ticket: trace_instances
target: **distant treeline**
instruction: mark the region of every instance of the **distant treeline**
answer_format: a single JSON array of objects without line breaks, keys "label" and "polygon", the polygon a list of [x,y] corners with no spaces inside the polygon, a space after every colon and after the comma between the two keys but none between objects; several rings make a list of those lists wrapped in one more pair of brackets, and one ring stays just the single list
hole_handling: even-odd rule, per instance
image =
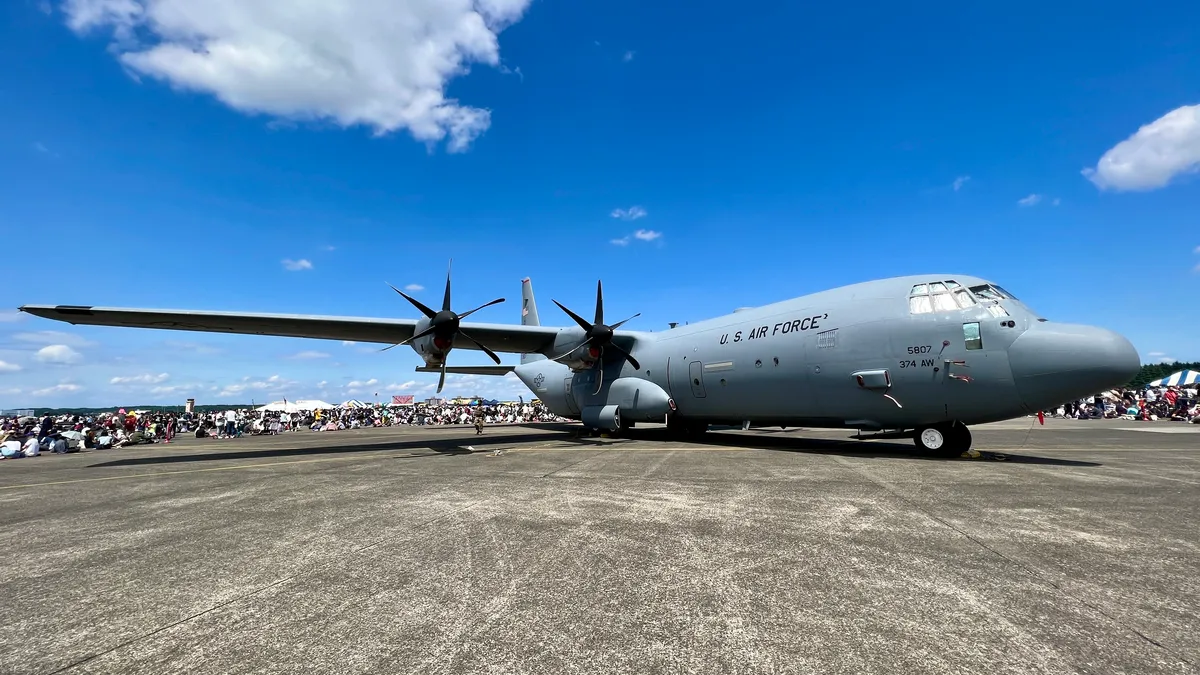
[{"label": "distant treeline", "polygon": [[[53,416],[70,414],[87,416],[113,412],[122,407],[127,411],[140,410],[155,412],[174,412],[181,413],[185,411],[185,406],[143,405],[145,406],[127,406],[96,408],[35,408],[35,415],[41,416],[48,413]],[[198,412],[209,412],[222,411],[230,409],[240,409],[251,408],[251,404],[223,404],[219,405],[196,405],[193,409]]]},{"label": "distant treeline", "polygon": [[1139,373],[1135,377],[1127,386],[1129,388],[1139,388],[1150,382],[1166,377],[1176,372],[1183,370],[1200,370],[1200,362],[1192,362],[1186,363],[1180,362],[1147,365],[1143,365]]}]

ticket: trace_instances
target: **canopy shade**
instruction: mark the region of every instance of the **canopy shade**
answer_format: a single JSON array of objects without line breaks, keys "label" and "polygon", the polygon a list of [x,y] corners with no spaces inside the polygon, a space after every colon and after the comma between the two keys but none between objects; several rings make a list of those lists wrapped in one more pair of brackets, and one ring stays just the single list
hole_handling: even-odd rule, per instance
[{"label": "canopy shade", "polygon": [[1195,384],[1200,380],[1200,371],[1186,370],[1182,370],[1164,378],[1150,382],[1146,385],[1147,387],[1170,386],[1179,386]]}]

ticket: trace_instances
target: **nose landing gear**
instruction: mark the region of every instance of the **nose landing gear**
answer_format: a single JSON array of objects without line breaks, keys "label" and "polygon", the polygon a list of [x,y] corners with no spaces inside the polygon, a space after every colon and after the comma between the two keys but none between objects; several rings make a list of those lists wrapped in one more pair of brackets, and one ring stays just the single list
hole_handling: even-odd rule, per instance
[{"label": "nose landing gear", "polygon": [[964,425],[958,422],[919,427],[913,434],[914,442],[921,450],[938,456],[949,457],[955,457],[971,449],[972,437],[970,430]]}]

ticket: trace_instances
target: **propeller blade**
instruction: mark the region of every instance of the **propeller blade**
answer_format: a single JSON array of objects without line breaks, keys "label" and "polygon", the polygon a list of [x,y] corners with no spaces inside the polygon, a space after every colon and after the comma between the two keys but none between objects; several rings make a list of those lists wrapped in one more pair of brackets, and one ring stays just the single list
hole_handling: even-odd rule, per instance
[{"label": "propeller blade", "polygon": [[597,385],[593,395],[598,395],[602,387],[603,383],[603,368],[599,361],[597,367]]},{"label": "propeller blade", "polygon": [[389,287],[412,304],[428,318],[432,319],[436,313],[432,310],[423,304],[399,290],[389,284]]},{"label": "propeller blade", "polygon": [[452,258],[448,264],[447,279],[443,303],[443,311],[451,311],[451,276]]},{"label": "propeller blade", "polygon": [[458,335],[472,343],[492,358],[498,366],[501,362],[500,358],[490,349],[475,339],[460,330]]},{"label": "propeller blade", "polygon": [[444,362],[441,367],[439,381],[438,386],[436,392],[440,394],[443,390],[445,381],[446,373],[446,365]]},{"label": "propeller blade", "polygon": [[602,284],[600,280],[598,280],[597,287],[597,294],[594,324],[603,324],[603,318],[604,314],[603,309],[603,303]]},{"label": "propeller blade", "polygon": [[380,350],[378,351],[383,352],[384,352],[389,350],[397,346],[400,346],[401,343],[396,343],[391,345]]},{"label": "propeller blade", "polygon": [[570,317],[582,328],[586,331],[591,331],[592,325],[585,320],[557,301],[552,299],[552,301]]},{"label": "propeller blade", "polygon": [[615,324],[610,327],[611,329],[616,330],[621,326],[631,320],[640,316],[640,312],[634,315]]},{"label": "propeller blade", "polygon": [[397,344],[402,345],[407,344],[412,341],[422,338],[435,332],[437,327],[435,326],[431,326],[424,330],[415,334],[411,337]]},{"label": "propeller blade", "polygon": [[636,370],[640,370],[640,363],[627,351],[618,345],[611,343],[607,347],[612,349],[618,353],[633,366]]},{"label": "propeller blade", "polygon": [[458,315],[458,317],[460,320],[465,318],[471,314],[489,306],[505,302],[505,298],[498,298],[481,306]]}]

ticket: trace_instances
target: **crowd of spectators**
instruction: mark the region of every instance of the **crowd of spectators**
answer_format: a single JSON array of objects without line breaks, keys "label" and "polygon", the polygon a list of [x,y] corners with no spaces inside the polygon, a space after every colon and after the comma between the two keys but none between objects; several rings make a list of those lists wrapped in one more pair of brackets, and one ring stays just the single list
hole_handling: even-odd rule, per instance
[{"label": "crowd of spectators", "polygon": [[1110,419],[1119,418],[1138,421],[1179,421],[1200,424],[1200,401],[1197,384],[1186,386],[1148,387],[1140,391],[1131,389],[1118,389],[1069,403],[1054,410],[1042,412],[1048,416],[1075,419]]},{"label": "crowd of spectators", "polygon": [[[0,458],[34,457],[43,453],[65,453],[86,449],[108,449],[163,442],[169,443],[180,434],[213,439],[303,431],[322,431],[414,425],[487,425],[566,421],[538,402],[462,405],[443,402],[390,407],[382,406],[286,411],[236,409],[214,412],[168,412],[126,413],[122,411],[91,416],[72,415],[0,418]],[[1197,385],[1113,390],[1065,404],[1053,410],[1043,411],[1045,416],[1074,419],[1124,419],[1136,421],[1178,421],[1200,424],[1200,398]]]},{"label": "crowd of spectators", "polygon": [[64,453],[88,449],[108,449],[155,443],[169,443],[181,434],[202,438],[235,438],[247,435],[275,434],[300,431],[323,431],[411,425],[432,425],[513,424],[564,421],[539,402],[486,405],[460,405],[444,403],[388,407],[384,406],[314,410],[276,411],[253,409],[232,409],[214,412],[152,412],[138,413],[121,411],[90,416],[75,415],[10,417],[0,420],[0,450],[4,459],[38,456],[42,453]]}]

